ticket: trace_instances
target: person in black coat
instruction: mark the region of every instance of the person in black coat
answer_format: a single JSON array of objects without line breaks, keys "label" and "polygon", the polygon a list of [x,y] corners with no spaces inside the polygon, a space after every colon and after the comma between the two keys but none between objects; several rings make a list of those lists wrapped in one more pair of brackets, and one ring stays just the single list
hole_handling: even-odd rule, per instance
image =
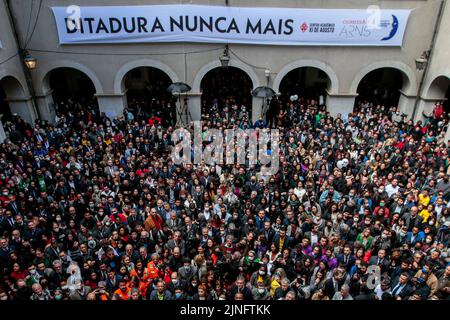
[{"label": "person in black coat", "polygon": [[235,298],[235,294],[239,292],[243,294],[244,298],[244,300],[249,301],[253,300],[253,296],[251,290],[247,287],[245,285],[245,278],[240,276],[239,276],[236,281],[230,292],[230,296]]},{"label": "person in black coat", "polygon": [[384,249],[380,249],[377,254],[377,256],[373,256],[369,259],[369,263],[367,263],[371,266],[379,266],[381,270],[381,273],[384,273],[388,268],[390,263],[388,258],[386,258],[386,250]]},{"label": "person in black coat", "polygon": [[411,281],[413,284],[413,292],[410,299],[415,300],[427,300],[431,290],[431,288],[427,285],[426,280],[423,276],[421,276],[417,278],[413,278]]},{"label": "person in black coat", "polygon": [[[281,251],[285,249],[285,248],[289,248],[291,242],[291,238],[286,235],[286,227],[283,226],[278,233],[276,233],[273,239],[273,242],[277,248]],[[281,242],[283,243],[280,249],[280,247],[280,246]]]},{"label": "person in black coat", "polygon": [[337,269],[336,268],[333,272],[333,276],[329,279],[325,281],[324,288],[324,293],[330,298],[328,299],[332,299],[335,293],[340,290],[345,281],[343,277],[341,272]]},{"label": "person in black coat", "polygon": [[409,284],[409,280],[410,276],[406,273],[402,273],[397,281],[392,284],[391,288],[391,292],[393,297],[398,300],[402,300],[406,299],[412,294],[414,290],[412,286]]},{"label": "person in black coat", "polygon": [[338,265],[342,265],[346,267],[347,272],[349,272],[354,264],[355,264],[355,259],[353,255],[352,256],[352,251],[350,246],[345,246],[342,253],[340,253],[337,257],[337,259]]}]

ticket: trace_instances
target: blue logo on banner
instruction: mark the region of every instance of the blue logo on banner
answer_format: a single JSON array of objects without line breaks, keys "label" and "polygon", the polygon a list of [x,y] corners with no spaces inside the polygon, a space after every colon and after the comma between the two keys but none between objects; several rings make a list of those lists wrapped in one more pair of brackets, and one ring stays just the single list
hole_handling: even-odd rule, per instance
[{"label": "blue logo on banner", "polygon": [[394,37],[398,30],[398,25],[399,23],[397,17],[394,15],[392,15],[393,21],[391,26],[392,28],[388,36],[381,39],[381,41],[386,41],[392,39]]}]

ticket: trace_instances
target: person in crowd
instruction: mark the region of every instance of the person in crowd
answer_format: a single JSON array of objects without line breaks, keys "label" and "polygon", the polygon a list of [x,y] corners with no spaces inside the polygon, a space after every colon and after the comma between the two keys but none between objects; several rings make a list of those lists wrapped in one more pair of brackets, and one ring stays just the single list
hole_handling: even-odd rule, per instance
[{"label": "person in crowd", "polygon": [[[450,202],[450,142],[443,139],[449,121],[447,112],[438,106],[426,124],[399,115],[398,108],[361,100],[351,114],[331,116],[325,106],[300,96],[295,99],[273,99],[266,114],[251,122],[248,101],[236,99],[235,94],[206,98],[202,114],[203,134],[207,128],[219,130],[252,128],[259,135],[264,128],[279,128],[278,170],[268,175],[262,173],[261,163],[209,164],[205,162],[177,164],[172,157],[172,134],[178,127],[173,113],[163,111],[168,102],[161,98],[152,100],[152,110],[147,110],[140,100],[131,101],[123,115],[109,116],[87,103],[68,100],[57,105],[57,119],[53,124],[39,119],[30,124],[14,114],[4,124],[7,137],[0,148],[0,300],[245,300],[448,300],[450,296]],[[193,130],[193,123],[187,123],[186,129]],[[275,148],[268,146],[267,153],[275,152]]]}]

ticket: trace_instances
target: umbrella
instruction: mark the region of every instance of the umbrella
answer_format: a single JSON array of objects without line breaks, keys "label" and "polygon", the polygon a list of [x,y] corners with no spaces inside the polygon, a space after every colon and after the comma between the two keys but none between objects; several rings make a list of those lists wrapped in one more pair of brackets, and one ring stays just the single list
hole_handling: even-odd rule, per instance
[{"label": "umbrella", "polygon": [[191,90],[191,88],[188,84],[181,82],[174,82],[176,83],[172,83],[166,90],[172,94],[178,94],[187,92]]},{"label": "umbrella", "polygon": [[273,89],[269,87],[263,86],[264,87],[259,87],[255,88],[252,92],[252,96],[254,97],[263,98],[270,98],[276,95],[276,93]]}]

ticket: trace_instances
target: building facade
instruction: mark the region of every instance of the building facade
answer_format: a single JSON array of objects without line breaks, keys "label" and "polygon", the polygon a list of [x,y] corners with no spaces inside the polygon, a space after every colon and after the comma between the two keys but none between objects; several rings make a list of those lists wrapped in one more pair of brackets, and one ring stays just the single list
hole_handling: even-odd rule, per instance
[{"label": "building facade", "polygon": [[[55,115],[54,107],[56,90],[60,90],[60,86],[51,78],[54,73],[63,68],[74,70],[88,78],[100,109],[110,115],[120,114],[126,106],[130,73],[138,68],[153,68],[163,72],[171,82],[183,81],[192,87],[186,99],[193,120],[201,117],[202,81],[211,71],[221,67],[220,56],[225,48],[223,44],[190,43],[98,44],[60,45],[51,6],[106,6],[168,4],[200,4],[214,6],[304,8],[363,9],[375,3],[368,0],[282,0],[278,1],[262,0],[193,0],[189,1],[125,0],[71,0],[13,1],[1,0],[0,5],[0,86],[3,91],[3,107],[31,122],[38,117],[53,122]],[[302,74],[302,84],[306,86],[310,83],[323,84],[324,92],[321,98],[325,99],[328,110],[333,114],[346,114],[352,111],[357,97],[362,94],[361,84],[372,74],[378,74],[372,78],[387,84],[398,97],[396,101],[403,112],[412,116],[415,108],[416,120],[431,110],[436,100],[446,100],[450,83],[450,63],[446,53],[450,46],[450,5],[446,5],[447,0],[387,0],[375,2],[382,9],[411,9],[402,47],[332,46],[279,46],[230,44],[230,57],[229,66],[239,70],[249,79],[252,88],[267,85],[280,92],[287,76],[296,70],[309,69]],[[31,71],[28,78],[19,51],[25,48],[37,61],[37,68]],[[426,71],[416,69],[416,59],[433,47]],[[262,100],[254,97],[251,101],[253,121],[262,115]],[[69,72],[67,86],[76,86],[81,81],[70,81],[77,76]],[[0,134],[4,139],[4,132],[0,127]]]}]

